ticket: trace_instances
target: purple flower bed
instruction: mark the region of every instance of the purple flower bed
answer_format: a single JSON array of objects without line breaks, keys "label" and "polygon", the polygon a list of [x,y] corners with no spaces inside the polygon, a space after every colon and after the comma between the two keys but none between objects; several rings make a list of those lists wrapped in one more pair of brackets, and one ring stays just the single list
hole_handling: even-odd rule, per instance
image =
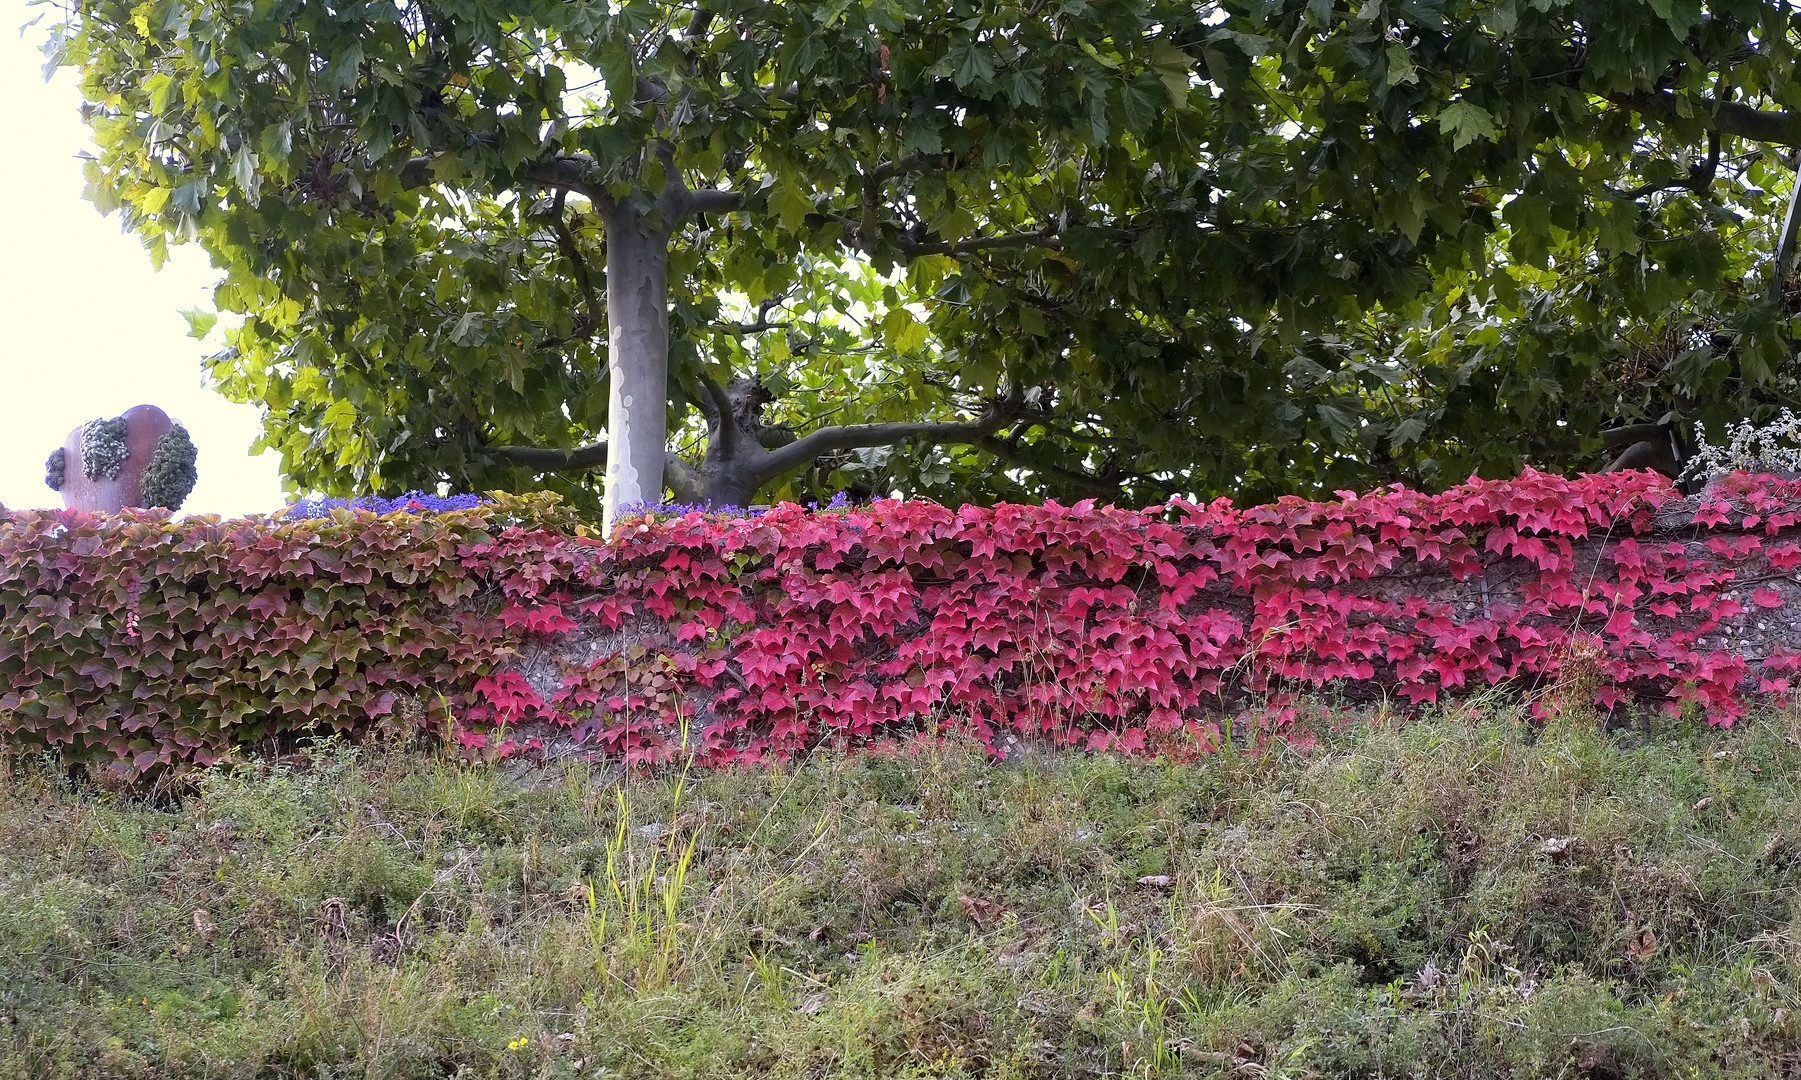
[{"label": "purple flower bed", "polygon": [[[618,517],[622,519],[647,514],[662,517],[678,517],[691,513],[728,517],[758,518],[768,512],[769,507],[754,506],[746,508],[733,505],[713,505],[705,503],[635,502],[622,505],[618,510]],[[850,508],[853,504],[848,493],[840,491],[824,507],[816,503],[807,503],[808,509],[822,511],[836,511]]]},{"label": "purple flower bed", "polygon": [[714,505],[702,503],[648,502],[635,502],[621,505],[617,512],[618,518],[623,519],[648,514],[660,517],[678,517],[691,513],[697,513],[730,517],[758,517],[766,513],[766,508],[758,507],[746,508],[729,505]]},{"label": "purple flower bed", "polygon": [[473,494],[462,494],[440,497],[413,490],[391,499],[374,496],[365,496],[348,499],[322,497],[298,501],[286,508],[285,517],[290,520],[327,518],[338,508],[382,514],[398,512],[444,512],[469,509],[485,504],[488,500]]},{"label": "purple flower bed", "polygon": [[[350,499],[321,497],[297,501],[285,509],[284,515],[287,520],[323,519],[339,508],[382,514],[398,512],[442,512],[470,509],[490,501],[475,494],[461,494],[441,497],[414,490],[391,499],[377,496],[363,496]],[[756,518],[766,513],[770,508],[704,504],[636,502],[622,506],[619,511],[620,518],[649,514],[661,517],[678,517],[690,513],[730,517]],[[828,511],[847,509],[854,504],[847,493],[839,492],[825,505],[809,504],[809,509]]]}]

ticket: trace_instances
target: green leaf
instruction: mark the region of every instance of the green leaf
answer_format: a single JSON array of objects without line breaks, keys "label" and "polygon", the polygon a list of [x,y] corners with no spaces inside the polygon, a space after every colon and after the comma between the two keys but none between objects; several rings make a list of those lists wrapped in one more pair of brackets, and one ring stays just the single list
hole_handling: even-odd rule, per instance
[{"label": "green leaf", "polygon": [[1518,24],[1518,0],[1498,0],[1482,15],[1484,28],[1490,32],[1504,39],[1511,36]]},{"label": "green leaf", "polygon": [[1047,324],[1042,312],[1029,304],[1024,304],[1017,311],[1021,334],[1030,337],[1044,337],[1047,332]]},{"label": "green leaf", "polygon": [[1458,100],[1445,108],[1438,116],[1439,129],[1452,136],[1454,149],[1462,149],[1476,139],[1495,140],[1497,133],[1493,116],[1484,109],[1466,100]]},{"label": "green leaf", "polygon": [[233,159],[232,174],[234,180],[249,202],[254,206],[259,202],[261,179],[257,170],[259,162],[258,155],[245,144],[240,146]]},{"label": "green leaf", "polygon": [[356,84],[364,57],[362,45],[354,42],[349,44],[329,60],[319,74],[320,86],[328,91],[339,92],[350,89]]},{"label": "green leaf", "polygon": [[882,320],[881,328],[890,348],[903,355],[916,352],[930,340],[930,331],[905,308],[894,308]]},{"label": "green leaf", "polygon": [[165,72],[156,72],[145,81],[144,90],[149,97],[151,113],[158,115],[167,112],[173,95],[179,87],[171,75]]},{"label": "green leaf", "polygon": [[1384,85],[1391,87],[1404,83],[1414,84],[1419,81],[1416,70],[1408,50],[1398,42],[1391,42],[1386,48],[1385,53],[1388,69]]},{"label": "green leaf", "polygon": [[772,186],[769,193],[769,207],[779,218],[784,228],[792,232],[798,232],[804,227],[806,217],[814,211],[814,205],[791,176],[784,174]]},{"label": "green leaf", "polygon": [[219,318],[216,312],[210,312],[197,307],[179,312],[189,325],[188,336],[198,340],[206,337],[217,323]]},{"label": "green leaf", "polygon": [[1415,415],[1407,418],[1398,423],[1390,430],[1389,443],[1391,450],[1396,450],[1419,439],[1429,427],[1428,419]]},{"label": "green leaf", "polygon": [[291,153],[292,143],[292,126],[288,121],[264,127],[260,141],[260,147],[265,157],[284,159]]},{"label": "green leaf", "polygon": [[604,81],[609,105],[616,111],[621,112],[630,109],[636,93],[637,71],[629,41],[621,37],[613,37],[602,42],[597,50],[598,58],[597,66]]},{"label": "green leaf", "polygon": [[992,52],[986,43],[964,37],[954,44],[949,53],[952,69],[952,77],[958,89],[966,89],[974,84],[981,84],[985,86],[991,82],[996,71]]},{"label": "green leaf", "polygon": [[[1174,90],[1179,90],[1181,98],[1185,100],[1191,74],[1196,60],[1191,54],[1167,41],[1161,39],[1152,44],[1150,56],[1150,68],[1169,84],[1170,80],[1174,80]],[[1172,89],[1172,102],[1176,98]]]},{"label": "green leaf", "polygon": [[1146,74],[1120,88],[1120,101],[1128,129],[1136,133],[1145,133],[1156,120],[1158,98],[1156,93],[1157,83],[1154,76]]},{"label": "green leaf", "polygon": [[322,419],[328,427],[341,430],[349,430],[357,421],[357,412],[354,406],[346,400],[333,401],[326,409]]}]

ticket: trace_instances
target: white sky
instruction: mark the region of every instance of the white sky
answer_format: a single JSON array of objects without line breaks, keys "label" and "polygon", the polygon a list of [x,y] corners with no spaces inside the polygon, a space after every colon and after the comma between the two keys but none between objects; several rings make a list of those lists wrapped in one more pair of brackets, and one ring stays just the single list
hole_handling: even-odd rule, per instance
[{"label": "white sky", "polygon": [[5,207],[4,257],[0,259],[0,504],[16,508],[62,506],[60,497],[44,485],[44,461],[76,425],[98,417],[112,417],[141,402],[156,405],[186,426],[198,447],[198,483],[182,512],[236,514],[272,511],[285,503],[274,453],[250,457],[248,448],[260,429],[258,408],[230,403],[203,385],[200,359],[220,346],[190,338],[180,310],[211,306],[211,286],[219,276],[196,246],[175,248],[159,273],[136,238],[122,233],[115,217],[103,217],[81,195],[84,184],[76,154],[89,144],[74,78],[65,70],[47,85],[41,76],[43,25],[19,35],[19,28],[46,8],[29,8],[23,0],[0,0],[0,132],[7,160],[0,172],[0,207]]}]

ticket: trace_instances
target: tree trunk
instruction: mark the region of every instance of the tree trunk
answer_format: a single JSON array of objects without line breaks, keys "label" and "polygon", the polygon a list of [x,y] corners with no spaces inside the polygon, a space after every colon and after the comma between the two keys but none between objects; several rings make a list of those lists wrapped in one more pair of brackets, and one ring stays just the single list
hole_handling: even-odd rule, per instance
[{"label": "tree trunk", "polygon": [[747,507],[753,504],[757,492],[762,486],[763,478],[757,474],[756,466],[761,463],[739,455],[734,459],[718,460],[709,453],[700,470],[706,501],[711,507]]},{"label": "tree trunk", "polygon": [[784,430],[765,427],[762,418],[763,407],[773,398],[757,379],[738,377],[723,389],[712,383],[704,388],[713,408],[706,410],[709,424],[708,446],[699,470],[707,502],[713,507],[749,507],[763,484],[771,478],[768,468],[769,454],[764,444],[767,435],[779,431],[786,441],[793,441],[793,436]]},{"label": "tree trunk", "polygon": [[639,209],[621,202],[605,212],[607,252],[607,306],[610,382],[607,461],[603,510],[603,530],[609,533],[623,505],[662,502],[667,432],[668,309],[667,304],[668,224],[660,220],[653,226]]}]

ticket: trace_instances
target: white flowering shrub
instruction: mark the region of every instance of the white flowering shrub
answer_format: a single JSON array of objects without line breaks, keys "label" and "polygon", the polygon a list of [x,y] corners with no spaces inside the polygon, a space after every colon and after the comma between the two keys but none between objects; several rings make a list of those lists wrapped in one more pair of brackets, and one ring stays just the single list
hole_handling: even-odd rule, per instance
[{"label": "white flowering shrub", "polygon": [[1786,408],[1772,422],[1758,427],[1748,420],[1727,428],[1729,442],[1723,447],[1710,444],[1702,427],[1697,424],[1697,450],[1684,472],[1684,479],[1709,477],[1735,471],[1762,472],[1801,472],[1801,418]]}]

